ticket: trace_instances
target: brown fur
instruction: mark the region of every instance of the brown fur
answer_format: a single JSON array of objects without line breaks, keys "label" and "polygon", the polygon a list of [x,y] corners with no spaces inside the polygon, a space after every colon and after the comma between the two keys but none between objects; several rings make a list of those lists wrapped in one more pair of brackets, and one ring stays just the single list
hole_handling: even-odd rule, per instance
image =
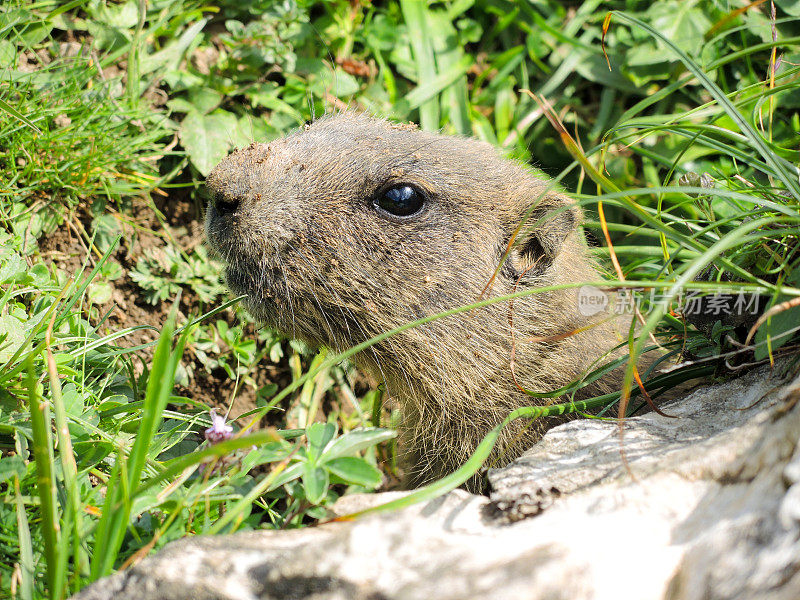
[{"label": "brown fur", "polygon": [[[488,143],[424,132],[361,115],[345,113],[325,117],[286,138],[238,150],[221,162],[206,180],[213,199],[207,215],[207,240],[227,263],[227,280],[233,292],[247,294],[246,306],[254,316],[290,336],[340,351],[407,322],[477,301],[497,269],[516,227],[527,222],[491,287],[490,297],[530,288],[599,278],[578,227],[582,214],[569,198],[554,190],[541,197],[549,182],[519,164],[503,159]],[[378,344],[357,357],[358,365],[382,379],[403,413],[401,445],[411,468],[410,485],[417,485],[449,473],[465,461],[485,434],[515,408],[537,403],[517,388],[511,374],[512,339],[507,301],[415,327]],[[539,392],[557,389],[578,377],[591,363],[619,342],[608,324],[563,339],[530,341],[564,334],[589,323],[578,311],[576,289],[531,295],[514,301],[515,374],[522,387]],[[390,182],[411,183],[427,191],[431,199],[419,217],[397,223],[378,214],[370,201],[381,187]],[[502,464],[519,455],[540,437],[545,424],[518,421],[503,433],[490,464]],[[586,394],[606,393],[616,381],[593,384]]]}]

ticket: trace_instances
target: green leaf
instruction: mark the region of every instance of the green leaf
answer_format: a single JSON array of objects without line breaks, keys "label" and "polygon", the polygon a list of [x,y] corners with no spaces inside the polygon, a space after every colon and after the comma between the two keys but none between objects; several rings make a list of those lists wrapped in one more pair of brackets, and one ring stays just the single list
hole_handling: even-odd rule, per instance
[{"label": "green leaf", "polygon": [[375,488],[381,483],[382,479],[381,472],[363,459],[356,457],[342,457],[326,462],[325,467],[328,471],[350,484],[358,485],[369,488]]},{"label": "green leaf", "polygon": [[328,70],[324,71],[320,80],[326,89],[335,97],[342,98],[354,95],[359,91],[360,85],[358,81],[355,77],[344,71],[340,68],[336,68],[332,73]]},{"label": "green leaf", "polygon": [[45,40],[52,30],[52,24],[45,21],[41,21],[37,23],[27,24],[24,28],[20,28],[22,32],[21,37],[22,41],[28,46],[33,46],[38,44]]},{"label": "green leaf", "polygon": [[40,395],[40,386],[37,382],[34,367],[34,354],[29,354],[26,360],[27,379],[25,383],[28,391],[29,416],[32,428],[33,440],[33,455],[36,467],[37,477],[38,496],[40,503],[40,530],[44,545],[44,560],[43,569],[50,589],[54,589],[57,576],[57,549],[59,533],[58,512],[52,438],[52,420],[48,409],[49,405]]},{"label": "green leaf", "polygon": [[306,429],[306,435],[308,442],[309,461],[314,462],[321,456],[323,450],[334,436],[336,429],[335,425],[331,423],[314,423]]},{"label": "green leaf", "polygon": [[132,0],[119,4],[108,3],[100,0],[93,0],[86,8],[87,12],[96,20],[111,27],[123,29],[133,28],[137,25],[138,19],[138,12],[136,0]]},{"label": "green leaf", "polygon": [[[259,86],[257,86],[245,91],[245,96],[250,99],[253,107],[263,107],[275,112],[291,116],[292,120],[298,125],[304,122],[304,117],[296,108],[282,97],[282,90],[275,86],[269,85],[273,82],[267,82]],[[277,135],[274,115],[270,119],[270,130],[273,136]]]},{"label": "green leaf", "polygon": [[237,132],[237,138],[238,143],[244,146],[252,142],[265,142],[275,137],[275,134],[271,132],[267,124],[263,119],[249,115],[239,118]]},{"label": "green leaf", "polygon": [[181,97],[169,99],[166,104],[171,112],[184,113],[188,114],[196,111],[197,109],[188,99]]},{"label": "green leaf", "polygon": [[232,146],[232,133],[237,127],[237,120],[235,114],[222,110],[216,110],[207,116],[195,111],[188,114],[181,123],[179,130],[179,137],[193,164],[203,176],[207,176],[216,165],[225,157]]},{"label": "green leaf", "polygon": [[51,279],[49,270],[48,270],[47,266],[41,263],[37,263],[27,271],[33,285],[40,288],[49,284]]},{"label": "green leaf", "polygon": [[91,303],[96,304],[105,304],[111,300],[112,294],[112,286],[107,282],[97,282],[91,284],[88,289],[88,298]]},{"label": "green leaf", "polygon": [[85,407],[84,398],[78,391],[76,387],[73,383],[69,383],[62,388],[62,399],[67,415],[74,417],[79,417],[84,413]]},{"label": "green leaf", "polygon": [[28,269],[27,265],[23,259],[18,254],[14,253],[9,256],[0,266],[0,283],[7,283],[18,280],[23,278]]},{"label": "green leaf", "polygon": [[393,438],[398,434],[394,431],[382,428],[374,428],[372,429],[357,429],[349,432],[334,440],[326,450],[321,458],[321,462],[327,462],[341,457],[354,455],[357,452]]},{"label": "green leaf", "polygon": [[111,454],[114,450],[113,444],[96,440],[90,441],[77,441],[73,442],[73,450],[75,454],[78,465],[81,470],[86,470],[97,465],[101,461]]},{"label": "green leaf", "polygon": [[[153,457],[155,436],[164,417],[164,412],[169,401],[174,384],[177,367],[182,355],[191,327],[184,329],[173,349],[172,342],[178,308],[177,297],[169,313],[157,343],[147,384],[140,422],[135,440],[127,459],[125,476],[116,467],[109,481],[109,490],[103,510],[103,515],[98,525],[97,542],[90,566],[93,579],[108,574],[122,546],[123,538],[128,526],[131,503],[134,497],[129,494],[139,486],[146,462]],[[116,504],[117,508],[111,509]]]},{"label": "green leaf", "polygon": [[26,466],[24,460],[19,456],[8,456],[0,459],[0,483],[1,483],[10,479],[15,475],[20,479],[22,479],[26,473]]},{"label": "green leaf", "polygon": [[10,40],[0,39],[0,69],[8,69],[16,66],[16,58],[17,58],[15,46]]},{"label": "green leaf", "polygon": [[203,87],[190,90],[189,95],[189,103],[194,109],[202,114],[207,114],[219,106],[223,98],[222,94],[211,88]]},{"label": "green leaf", "polygon": [[192,25],[176,40],[168,44],[161,50],[155,53],[141,58],[140,67],[140,75],[144,75],[164,67],[168,69],[177,69],[186,50],[202,30],[208,19],[202,19]]},{"label": "green leaf", "polygon": [[0,364],[7,362],[25,341],[25,333],[23,323],[10,314],[0,315],[0,347]]},{"label": "green leaf", "polygon": [[776,5],[778,5],[783,11],[792,16],[800,16],[800,0],[774,0]]},{"label": "green leaf", "polygon": [[610,87],[633,94],[641,94],[641,90],[624,74],[620,73],[617,68],[610,72],[603,57],[588,53],[589,52],[575,51],[582,54],[581,59],[576,62],[574,70],[588,80],[606,87]]},{"label": "green leaf", "polygon": [[326,496],[329,484],[329,476],[326,470],[309,463],[305,463],[303,470],[302,481],[307,500],[313,504],[319,504]]},{"label": "green leaf", "polygon": [[87,24],[87,29],[90,35],[93,39],[93,45],[100,50],[108,52],[116,51],[120,50],[124,47],[129,47],[130,41],[129,37],[125,35],[128,31],[121,29],[111,27],[101,22],[93,20],[89,20]]},{"label": "green leaf", "polygon": [[94,237],[94,242],[102,252],[107,251],[123,234],[123,230],[120,221],[111,214],[101,214],[92,219],[92,230]]},{"label": "green leaf", "polygon": [[248,453],[242,460],[242,470],[246,472],[258,465],[284,460],[291,452],[291,447],[284,442],[273,442],[267,444]]},{"label": "green leaf", "polygon": [[273,490],[302,476],[305,463],[296,462],[298,463],[293,464],[278,474],[271,483],[268,489]]},{"label": "green leaf", "polygon": [[[664,36],[670,40],[679,48],[691,56],[698,56],[703,47],[705,33],[712,25],[711,21],[695,3],[682,0],[669,2],[654,2],[644,16],[649,23]],[[672,60],[673,56],[665,55],[666,60]],[[660,43],[662,50],[666,50],[666,46]]]},{"label": "green leaf", "polygon": [[[341,98],[354,95],[360,90],[360,84],[356,78],[338,67],[332,70],[329,64],[320,58],[307,58],[297,60],[297,71],[309,74],[309,86],[314,95],[322,97],[328,94]],[[268,104],[272,104],[267,96],[262,96],[261,100]],[[261,88],[264,92],[269,90]]]}]

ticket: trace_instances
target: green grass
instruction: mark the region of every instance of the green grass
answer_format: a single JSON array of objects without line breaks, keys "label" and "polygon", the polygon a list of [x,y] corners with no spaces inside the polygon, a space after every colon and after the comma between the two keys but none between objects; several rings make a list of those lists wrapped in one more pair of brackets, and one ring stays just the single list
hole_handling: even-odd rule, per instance
[{"label": "green grass", "polygon": [[[679,370],[640,373],[653,397],[690,377],[713,379],[784,354],[798,355],[800,185],[798,181],[800,10],[794,2],[765,3],[735,16],[729,1],[514,2],[497,0],[371,4],[345,1],[230,2],[77,0],[64,4],[43,0],[0,7],[0,515],[0,593],[6,598],[60,598],[182,536],[254,528],[299,527],[327,517],[326,508],[344,492],[374,489],[396,474],[391,426],[398,416],[381,407],[381,393],[360,382],[348,359],[396,330],[338,355],[308,349],[257,327],[225,294],[218,270],[191,232],[205,201],[201,180],[227,152],[252,140],[268,141],[329,110],[349,106],[451,133],[474,135],[543,170],[571,192],[587,212],[586,228],[609,275],[606,286],[630,291],[638,301],[646,324],[627,343],[633,357],[657,341],[666,351],[662,364],[684,362]],[[641,403],[631,359],[597,365],[582,381],[550,393],[564,404],[519,410],[513,417],[541,418],[566,412],[612,415],[636,410]],[[760,292],[770,317],[761,324],[682,315],[677,301],[692,292],[706,293],[705,303]],[[436,496],[472,477],[491,451],[495,429],[460,471],[385,509]],[[572,393],[617,365],[628,363],[627,390],[579,403],[570,403]],[[251,398],[231,438],[214,443],[204,440],[211,405],[224,410]],[[402,327],[412,327],[471,307],[455,309]]]}]

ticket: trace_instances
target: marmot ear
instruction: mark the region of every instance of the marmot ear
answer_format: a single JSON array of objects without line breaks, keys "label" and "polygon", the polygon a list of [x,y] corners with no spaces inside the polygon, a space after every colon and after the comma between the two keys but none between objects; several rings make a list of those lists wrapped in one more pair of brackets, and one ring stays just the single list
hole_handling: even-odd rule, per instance
[{"label": "marmot ear", "polygon": [[516,226],[517,233],[512,246],[508,261],[518,277],[529,272],[541,272],[550,266],[567,239],[582,221],[582,212],[573,199],[561,194],[552,194],[545,197],[542,201],[523,212]]}]

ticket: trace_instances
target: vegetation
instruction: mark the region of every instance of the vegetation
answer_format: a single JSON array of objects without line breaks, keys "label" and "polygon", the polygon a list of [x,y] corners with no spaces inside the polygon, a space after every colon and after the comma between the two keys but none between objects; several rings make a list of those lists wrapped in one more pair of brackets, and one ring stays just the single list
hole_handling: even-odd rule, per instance
[{"label": "vegetation", "polygon": [[[327,507],[343,493],[390,485],[396,474],[391,426],[395,417],[347,360],[358,348],[337,357],[311,350],[256,326],[224,292],[216,265],[201,244],[202,179],[229,150],[254,140],[268,141],[328,111],[355,108],[453,133],[476,135],[557,178],[585,206],[588,234],[623,300],[638,307],[645,325],[628,343],[634,357],[655,341],[668,350],[661,365],[683,361],[669,373],[638,373],[628,360],[628,391],[582,403],[519,411],[530,417],[575,410],[626,413],[628,394],[638,394],[640,378],[652,393],[694,376],[719,376],[796,351],[800,310],[798,145],[800,141],[800,1],[660,1],[455,0],[370,3],[365,0],[224,0],[212,6],[196,0],[11,1],[0,7],[0,503],[0,595],[14,598],[65,597],[97,578],[128,565],[180,535],[263,527],[297,527],[325,517]],[[491,435],[464,469],[404,502],[449,490],[476,471],[492,442]],[[732,306],[744,296],[751,310],[734,319]]]}]

